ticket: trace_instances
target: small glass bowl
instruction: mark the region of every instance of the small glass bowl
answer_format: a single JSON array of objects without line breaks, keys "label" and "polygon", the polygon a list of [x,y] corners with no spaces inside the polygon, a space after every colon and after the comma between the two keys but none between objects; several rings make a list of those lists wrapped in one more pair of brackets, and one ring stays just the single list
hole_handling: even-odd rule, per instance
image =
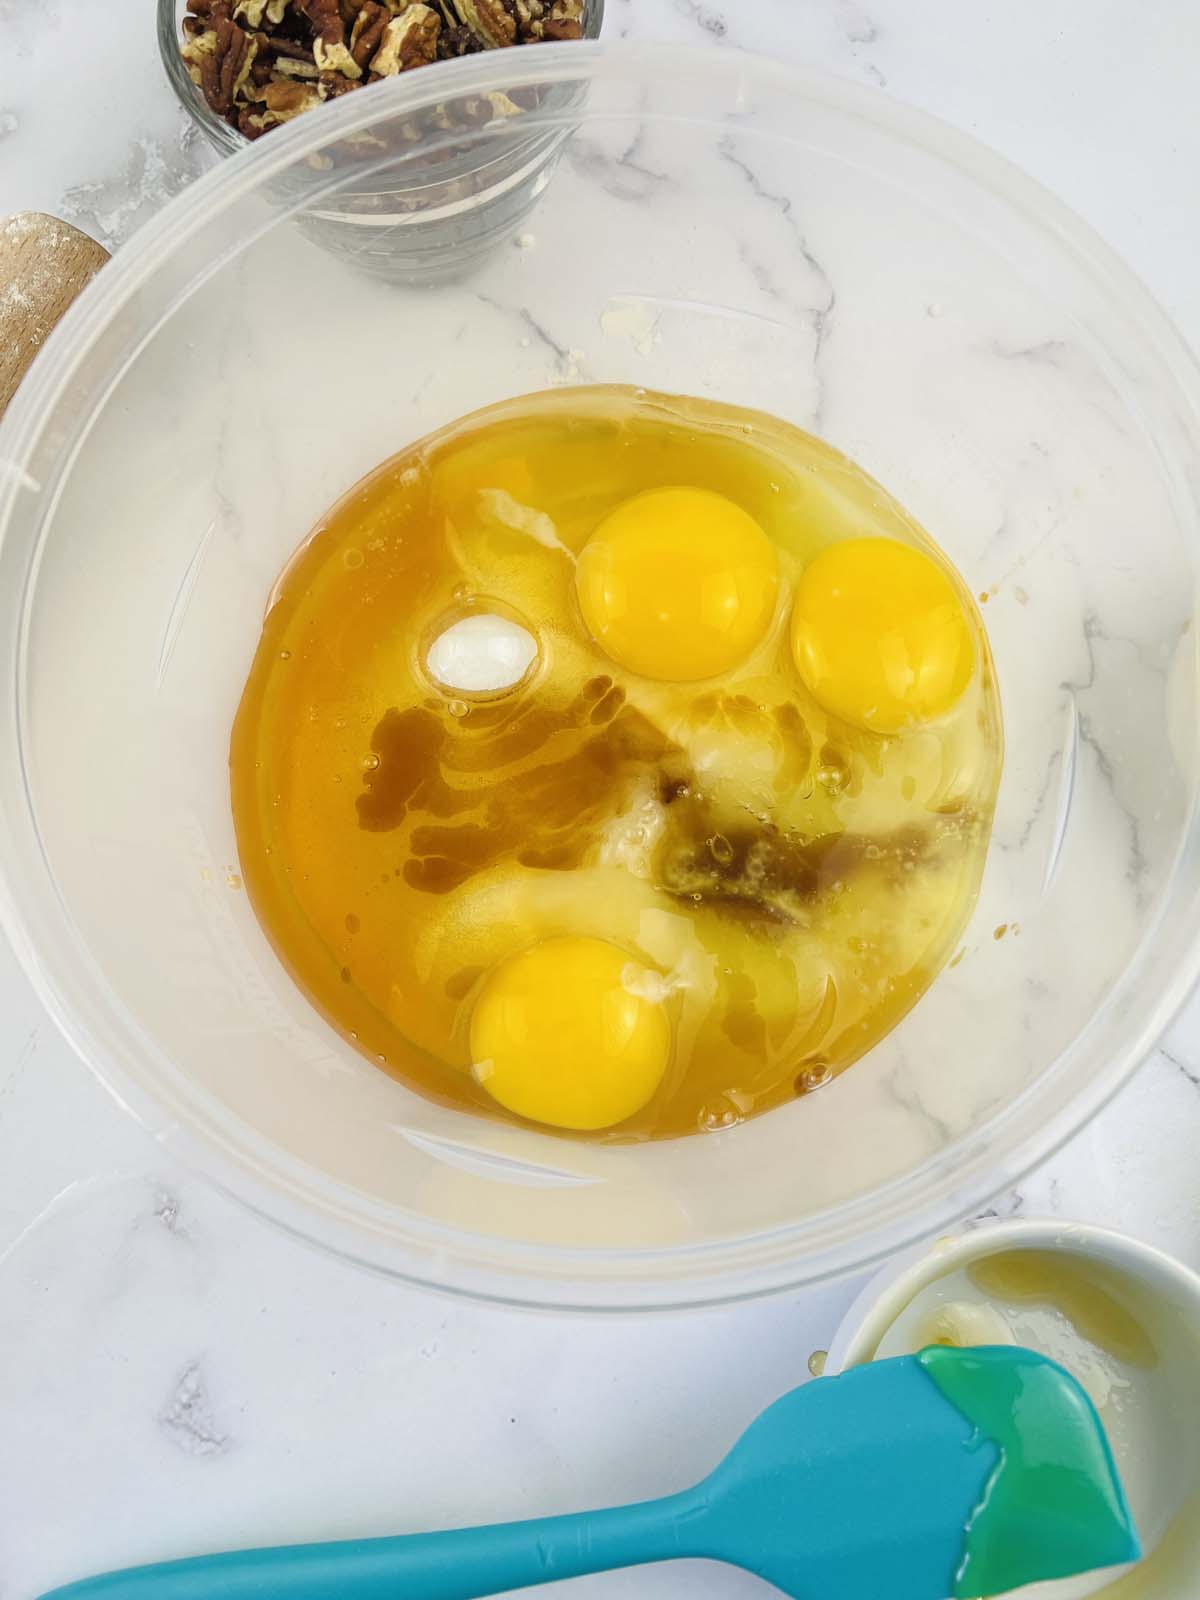
[{"label": "small glass bowl", "polygon": [[[486,105],[478,95],[456,95],[415,117],[409,113],[378,125],[367,135],[337,138],[308,157],[310,167],[336,175],[362,167],[370,175],[338,185],[335,202],[296,211],[296,221],[309,236],[370,275],[411,284],[444,280],[463,274],[518,231],[550,180],[570,130],[524,130],[521,116],[495,110],[506,98],[523,111],[561,112],[584,100],[581,83],[530,89],[521,65],[532,45],[491,54],[514,58],[511,91],[496,91]],[[238,155],[252,143],[212,111],[190,76],[181,52],[184,0],[157,0],[157,36],[164,70],[181,104],[215,150],[223,156]],[[415,163],[411,150],[448,126],[464,129],[463,149],[441,148]],[[604,0],[584,0],[584,38],[598,39],[604,19]],[[294,212],[300,190],[282,179],[274,197]],[[378,162],[390,143],[397,151],[396,165]],[[478,131],[495,129],[483,158]],[[389,94],[386,82],[354,93]],[[440,62],[415,71],[437,71]]]}]

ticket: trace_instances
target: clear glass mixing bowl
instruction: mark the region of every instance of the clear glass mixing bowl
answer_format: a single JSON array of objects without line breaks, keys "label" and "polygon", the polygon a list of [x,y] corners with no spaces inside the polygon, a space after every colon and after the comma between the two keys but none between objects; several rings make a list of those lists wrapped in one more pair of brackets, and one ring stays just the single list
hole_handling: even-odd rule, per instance
[{"label": "clear glass mixing bowl", "polygon": [[[0,702],[0,839],[8,926],[39,990],[80,1053],[167,1145],[293,1231],[400,1277],[507,1301],[591,1307],[686,1305],[764,1293],[862,1266],[965,1211],[1049,1152],[1100,1108],[1150,1047],[1197,973],[1195,565],[1200,527],[1200,380],[1166,319],[1096,237],[1040,189],[967,139],[871,90],[725,53],[577,44],[467,60],[367,89],[265,138],[177,199],[94,283],[44,350],[0,432],[0,650],[11,691]],[[275,577],[317,516],[355,479],[406,442],[478,406],[562,381],[618,381],[760,407],[814,430],[856,458],[911,509],[983,594],[1007,720],[1008,758],[985,884],[963,955],[887,1042],[825,1090],[738,1128],[677,1142],[609,1149],[474,1120],[421,1100],[348,1049],[289,984],[238,886],[226,773],[228,731]],[[564,154],[523,234],[460,281],[417,289],[374,280],[310,242],[290,218],[337,206],[344,141],[378,135],[420,124],[416,163],[439,148],[433,101],[511,89],[518,70],[533,99],[521,135],[562,134]]]}]

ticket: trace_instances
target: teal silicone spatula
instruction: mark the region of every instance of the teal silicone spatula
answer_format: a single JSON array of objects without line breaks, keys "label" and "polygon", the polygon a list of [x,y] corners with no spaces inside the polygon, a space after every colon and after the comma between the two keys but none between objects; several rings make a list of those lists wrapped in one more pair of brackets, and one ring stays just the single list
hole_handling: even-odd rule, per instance
[{"label": "teal silicone spatula", "polygon": [[796,1600],[942,1600],[1002,1593],[1021,1585],[1138,1559],[1140,1548],[1102,1427],[1086,1394],[1065,1371],[1035,1353],[1004,1347],[965,1351],[938,1347],[812,1382],[784,1396],[760,1416],[711,1475],[684,1493],[622,1508],[477,1529],[224,1554],[138,1568],[69,1585],[43,1600],[367,1600],[465,1600],[583,1574],[682,1557],[711,1557],[755,1572]]}]

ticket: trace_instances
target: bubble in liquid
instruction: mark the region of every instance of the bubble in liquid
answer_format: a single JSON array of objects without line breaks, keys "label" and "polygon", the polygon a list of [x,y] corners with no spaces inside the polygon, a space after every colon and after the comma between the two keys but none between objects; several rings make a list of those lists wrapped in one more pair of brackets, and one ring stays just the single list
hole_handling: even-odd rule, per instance
[{"label": "bubble in liquid", "polygon": [[730,842],[723,834],[717,834],[707,840],[707,847],[714,860],[720,865],[727,865],[732,861],[734,852]]},{"label": "bubble in liquid", "polygon": [[446,707],[449,714],[456,718],[460,718],[465,717],[469,709],[467,703],[460,699],[452,699],[447,702]]},{"label": "bubble in liquid", "polygon": [[379,767],[381,758],[376,753],[371,753],[363,757],[361,765],[364,771],[374,771]]},{"label": "bubble in liquid", "polygon": [[815,1061],[810,1063],[799,1072],[795,1080],[795,1088],[798,1095],[808,1094],[827,1085],[832,1079],[833,1075],[829,1063],[822,1061]]},{"label": "bubble in liquid", "polygon": [[823,1376],[828,1358],[828,1352],[824,1350],[814,1350],[809,1356],[807,1364],[810,1375],[815,1378]]},{"label": "bubble in liquid", "polygon": [[722,1131],[733,1127],[743,1120],[741,1115],[728,1099],[723,1097],[704,1106],[698,1117],[698,1125],[702,1131],[709,1132]]},{"label": "bubble in liquid", "polygon": [[291,659],[291,651],[284,649],[279,652],[279,659],[284,661]]},{"label": "bubble in liquid", "polygon": [[363,566],[365,558],[362,551],[355,548],[348,548],[343,555],[343,561],[346,568],[352,570]]}]

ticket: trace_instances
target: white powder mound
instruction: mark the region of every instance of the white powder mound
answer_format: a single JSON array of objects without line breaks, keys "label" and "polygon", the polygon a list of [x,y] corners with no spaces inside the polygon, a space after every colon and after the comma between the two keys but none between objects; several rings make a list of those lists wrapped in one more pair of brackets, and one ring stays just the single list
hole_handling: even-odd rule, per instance
[{"label": "white powder mound", "polygon": [[476,613],[465,617],[453,624],[434,641],[427,654],[426,667],[431,677],[443,687],[463,692],[490,693],[513,687],[522,680],[537,656],[537,643],[533,636],[517,623],[493,613]]}]

